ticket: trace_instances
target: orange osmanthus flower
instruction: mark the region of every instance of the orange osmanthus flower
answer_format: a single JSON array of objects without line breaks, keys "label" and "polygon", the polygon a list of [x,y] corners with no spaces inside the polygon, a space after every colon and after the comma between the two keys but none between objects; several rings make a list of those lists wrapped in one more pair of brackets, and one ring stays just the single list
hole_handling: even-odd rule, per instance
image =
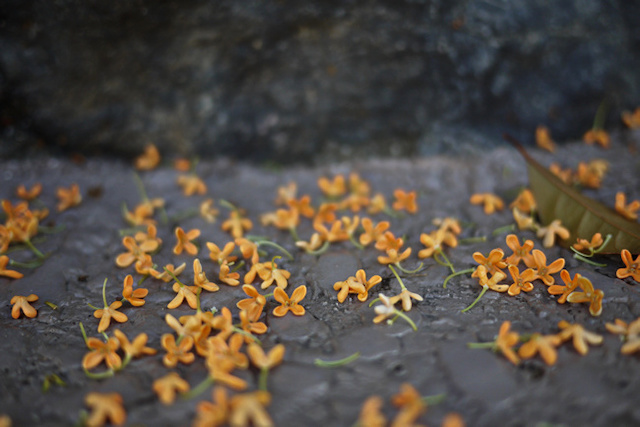
[{"label": "orange osmanthus flower", "polygon": [[147,333],[140,333],[131,343],[124,333],[117,329],[114,332],[115,337],[118,339],[119,343],[127,358],[135,358],[146,355],[154,355],[157,351],[154,349],[146,346],[148,339]]},{"label": "orange osmanthus flower", "polygon": [[579,280],[579,286],[582,290],[582,292],[575,291],[567,296],[567,301],[573,303],[579,303],[586,302],[590,303],[589,311],[592,316],[599,316],[602,312],[602,300],[605,294],[600,290],[595,290],[590,280],[586,278],[582,277],[582,280]]},{"label": "orange osmanthus flower", "polygon": [[85,404],[91,408],[91,412],[85,422],[87,427],[96,427],[105,425],[109,421],[115,425],[123,425],[126,420],[126,413],[123,404],[123,400],[120,394],[116,393],[112,393],[102,394],[104,393],[91,392],[85,396]]},{"label": "orange osmanthus flower", "polygon": [[570,232],[566,228],[562,226],[560,220],[557,219],[553,221],[546,227],[540,227],[537,232],[538,238],[543,238],[543,245],[545,248],[549,248],[553,246],[555,242],[556,235],[564,240],[568,239],[570,236]]},{"label": "orange osmanthus flower", "polygon": [[79,205],[82,201],[82,197],[80,193],[79,186],[76,184],[72,184],[70,188],[59,187],[56,194],[59,201],[57,208],[59,212],[61,212],[75,206]]},{"label": "orange osmanthus flower", "polygon": [[0,257],[0,276],[3,276],[15,279],[19,279],[23,277],[24,276],[23,274],[19,272],[14,270],[10,270],[6,268],[9,263],[10,260],[8,256],[4,255],[3,255],[1,256]]},{"label": "orange osmanthus flower", "polygon": [[597,345],[601,344],[604,341],[602,336],[586,330],[580,324],[571,324],[568,322],[563,320],[558,323],[558,327],[562,330],[557,334],[563,342],[572,339],[574,347],[581,355],[586,355],[588,352],[588,344]]},{"label": "orange osmanthus flower", "polygon": [[274,292],[274,297],[281,305],[277,307],[273,310],[273,314],[278,317],[285,316],[289,310],[296,316],[300,316],[305,314],[305,308],[298,304],[303,300],[307,293],[307,289],[305,285],[303,285],[296,288],[290,298],[282,288],[277,287]]},{"label": "orange osmanthus flower", "polygon": [[195,355],[190,350],[192,349],[194,342],[193,337],[189,336],[182,337],[178,345],[176,342],[175,337],[171,334],[164,334],[161,338],[161,345],[167,352],[163,358],[163,362],[166,367],[173,368],[180,362],[184,364],[191,364],[195,359]]},{"label": "orange osmanthus flower", "polygon": [[27,200],[33,200],[38,197],[41,193],[42,187],[41,183],[37,183],[29,190],[22,184],[17,187],[16,192],[17,196],[22,199]]},{"label": "orange osmanthus flower", "polygon": [[621,258],[624,263],[626,267],[617,270],[616,275],[618,278],[623,279],[628,277],[632,277],[636,282],[640,282],[640,255],[634,260],[629,250],[623,249],[621,252]]},{"label": "orange osmanthus flower", "polygon": [[207,191],[207,186],[197,175],[193,174],[189,174],[187,175],[180,175],[177,180],[178,185],[182,188],[185,196],[191,196],[195,194],[204,195]]},{"label": "orange osmanthus flower", "polygon": [[11,313],[13,319],[18,319],[21,311],[25,316],[29,318],[33,318],[37,316],[37,311],[30,303],[34,302],[38,300],[38,296],[34,294],[31,294],[27,296],[23,296],[17,295],[13,296],[10,302],[13,305]]},{"label": "orange osmanthus flower", "polygon": [[504,252],[501,248],[497,248],[492,250],[486,258],[482,254],[481,252],[475,252],[472,256],[477,263],[486,267],[488,273],[494,274],[498,271],[503,271],[503,269],[507,267],[507,263],[504,259]]},{"label": "orange osmanthus flower", "polygon": [[546,126],[540,125],[536,128],[535,138],[537,146],[547,151],[551,152],[555,152],[555,144],[550,135],[549,129]]},{"label": "orange osmanthus flower", "polygon": [[[163,269],[162,271],[158,271],[151,268],[150,273],[155,279],[162,280],[167,283],[173,280],[173,276]],[[173,264],[168,264],[164,267],[168,270],[176,277],[182,273],[186,267],[186,263],[183,262],[182,264],[175,268]]]},{"label": "orange osmanthus flower", "polygon": [[506,237],[506,245],[514,252],[505,260],[507,264],[514,265],[518,265],[520,261],[523,261],[527,267],[533,266],[535,262],[531,251],[533,249],[534,245],[533,241],[527,239],[521,246],[518,239],[518,238],[515,234],[511,234]]},{"label": "orange osmanthus flower", "polygon": [[271,369],[279,365],[283,360],[285,352],[285,346],[282,344],[277,344],[266,354],[261,346],[252,342],[246,350],[253,365],[261,369]]},{"label": "orange osmanthus flower", "polygon": [[502,199],[496,195],[491,193],[475,193],[470,198],[470,203],[476,205],[483,204],[485,214],[489,215],[504,208],[504,203]]},{"label": "orange osmanthus flower", "polygon": [[530,213],[536,209],[537,205],[534,196],[530,189],[525,189],[520,192],[516,199],[510,204],[509,208],[516,208],[520,211],[524,213]]},{"label": "orange osmanthus flower", "polygon": [[495,342],[495,348],[499,350],[505,357],[515,365],[519,364],[520,360],[513,348],[519,343],[519,334],[514,331],[510,331],[511,322],[507,321],[504,321],[501,326]]},{"label": "orange osmanthus flower", "polygon": [[599,144],[602,148],[609,148],[610,144],[610,139],[609,135],[605,130],[601,129],[592,129],[588,131],[583,135],[583,141],[589,145],[593,145],[595,143]]},{"label": "orange osmanthus flower", "polygon": [[555,283],[555,279],[551,275],[560,271],[564,268],[565,262],[564,258],[560,258],[547,265],[546,255],[542,251],[535,249],[532,252],[534,261],[531,267],[535,270],[536,278],[542,280],[545,285],[550,286]]},{"label": "orange osmanthus flower", "polygon": [[392,206],[393,209],[398,211],[405,210],[410,213],[415,214],[418,210],[416,199],[416,192],[414,191],[406,192],[401,189],[395,189],[394,194],[395,200]]},{"label": "orange osmanthus flower", "polygon": [[177,393],[185,393],[190,390],[190,386],[188,382],[181,378],[179,374],[175,372],[171,372],[163,377],[159,378],[154,381],[152,386],[153,390],[157,395],[160,401],[165,405],[169,405],[173,403],[177,397]]},{"label": "orange osmanthus flower", "polygon": [[146,171],[155,169],[159,165],[161,158],[159,152],[154,144],[147,144],[144,149],[143,153],[135,159],[135,168],[139,170]]},{"label": "orange osmanthus flower", "polygon": [[364,427],[383,427],[387,425],[387,420],[381,410],[383,403],[382,397],[375,395],[366,399],[362,406],[356,425]]},{"label": "orange osmanthus flower", "polygon": [[176,227],[175,234],[177,241],[176,245],[173,249],[173,253],[177,255],[181,254],[184,250],[188,254],[194,256],[198,254],[198,249],[196,245],[192,243],[192,239],[193,240],[200,236],[201,233],[199,229],[193,229],[187,232],[186,232],[180,227]]},{"label": "orange osmanthus flower", "polygon": [[640,128],[640,106],[632,112],[627,111],[623,111],[621,117],[625,125],[631,129],[636,129]]},{"label": "orange osmanthus flower", "polygon": [[586,280],[577,272],[572,280],[568,271],[563,269],[560,274],[566,286],[556,285],[552,285],[547,288],[549,294],[554,295],[562,295],[558,298],[557,303],[564,304],[571,293],[576,290],[579,285],[580,280]]},{"label": "orange osmanthus flower", "polygon": [[590,241],[585,239],[577,238],[577,241],[571,246],[576,250],[585,253],[591,253],[604,243],[601,233],[595,233],[592,237]]},{"label": "orange osmanthus flower", "polygon": [[250,230],[253,225],[251,221],[247,218],[243,217],[242,213],[238,210],[231,210],[229,219],[228,219],[222,223],[221,227],[223,231],[228,231],[232,236],[235,239],[243,237],[244,232]]},{"label": "orange osmanthus flower", "polygon": [[562,342],[561,338],[556,335],[546,335],[544,336],[539,333],[534,333],[529,340],[520,347],[518,353],[521,358],[528,359],[534,357],[538,352],[546,364],[550,366],[556,363],[557,357],[556,347]]},{"label": "orange osmanthus flower", "polygon": [[122,364],[122,359],[117,353],[117,351],[120,347],[120,341],[115,337],[109,338],[106,342],[97,338],[91,337],[87,339],[86,344],[90,351],[83,357],[82,364],[83,369],[89,370],[99,365],[103,360],[109,369],[119,369]]},{"label": "orange osmanthus flower", "polygon": [[346,186],[345,179],[343,175],[336,175],[332,181],[325,177],[320,177],[317,182],[317,184],[320,189],[327,197],[332,198],[338,198],[346,193]]},{"label": "orange osmanthus flower", "polygon": [[128,301],[132,306],[138,307],[142,306],[146,303],[144,299],[148,294],[148,290],[143,288],[138,288],[133,291],[133,279],[131,275],[127,275],[124,280],[123,286],[123,290],[122,295],[124,300]]},{"label": "orange osmanthus flower", "polygon": [[122,241],[123,244],[128,251],[120,254],[116,258],[116,265],[122,268],[128,267],[135,262],[144,260],[146,254],[156,249],[158,245],[151,241],[146,241],[139,245],[133,237],[129,236],[125,236]]},{"label": "orange osmanthus flower", "polygon": [[638,212],[640,209],[640,200],[635,200],[626,205],[626,195],[622,192],[617,192],[615,199],[615,210],[621,215],[627,219],[634,221],[638,219]]},{"label": "orange osmanthus flower", "polygon": [[95,310],[94,315],[95,318],[99,318],[100,320],[98,328],[98,332],[104,332],[109,326],[112,319],[120,323],[126,322],[128,318],[124,313],[117,311],[122,305],[122,301],[115,301],[108,306],[106,306],[102,309]]},{"label": "orange osmanthus flower", "polygon": [[522,272],[519,271],[518,267],[513,265],[509,265],[508,269],[511,275],[513,282],[509,288],[507,293],[511,296],[519,295],[521,291],[526,292],[530,292],[534,287],[531,282],[537,278],[536,274],[532,268],[528,268]]},{"label": "orange osmanthus flower", "polygon": [[266,303],[266,298],[257,291],[254,286],[246,284],[242,286],[243,291],[250,297],[237,302],[236,306],[241,310],[246,310],[248,313],[250,319],[257,319],[261,314]]}]

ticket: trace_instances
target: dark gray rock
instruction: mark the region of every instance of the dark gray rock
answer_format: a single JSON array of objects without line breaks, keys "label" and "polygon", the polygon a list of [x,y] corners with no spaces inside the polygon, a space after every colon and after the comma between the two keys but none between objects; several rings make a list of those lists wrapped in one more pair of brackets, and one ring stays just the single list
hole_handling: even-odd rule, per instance
[{"label": "dark gray rock", "polygon": [[610,104],[608,125],[618,126],[620,110],[633,108],[640,97],[640,4],[624,1],[519,2],[474,0],[309,2],[155,1],[142,0],[134,2],[7,0],[0,7],[0,154],[14,154],[41,141],[48,146],[89,153],[104,152],[129,155],[139,154],[144,144],[154,141],[164,153],[234,156],[259,161],[313,161],[361,155],[412,155],[457,150],[466,144],[494,145],[504,130],[516,131],[531,141],[535,125],[547,123],[556,138],[578,137],[590,127],[596,110],[604,98]]}]

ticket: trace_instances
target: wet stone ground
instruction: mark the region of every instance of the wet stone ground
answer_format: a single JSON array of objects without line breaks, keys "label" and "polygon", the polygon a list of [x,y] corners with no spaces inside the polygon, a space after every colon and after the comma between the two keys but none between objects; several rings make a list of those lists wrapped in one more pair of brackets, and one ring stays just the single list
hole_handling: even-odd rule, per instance
[{"label": "wet stone ground", "polygon": [[[410,269],[418,264],[419,233],[433,231],[432,219],[453,215],[465,225],[461,237],[490,236],[486,242],[466,244],[445,251],[458,270],[473,267],[472,253],[500,247],[510,253],[504,241],[507,232],[492,236],[492,231],[513,221],[508,210],[489,216],[468,201],[471,193],[492,191],[511,201],[527,181],[524,160],[510,147],[458,158],[438,157],[409,160],[357,161],[314,168],[288,168],[274,171],[226,161],[202,161],[196,169],[208,187],[208,197],[228,200],[245,209],[255,225],[252,234],[267,236],[293,252],[295,260],[281,259],[280,265],[291,272],[288,291],[305,283],[309,291],[302,304],[308,312],[303,316],[274,317],[271,312],[277,303],[270,299],[262,319],[270,328],[261,338],[266,349],[280,342],[286,346],[285,361],[270,374],[268,386],[273,398],[268,410],[277,426],[353,426],[365,398],[376,393],[385,399],[383,411],[390,419],[398,412],[389,402],[404,381],[410,383],[423,395],[447,394],[443,401],[430,407],[420,422],[438,426],[447,412],[460,412],[468,425],[488,426],[505,425],[639,425],[640,361],[637,355],[621,356],[619,337],[607,333],[604,324],[618,318],[628,322],[640,316],[639,283],[615,278],[615,270],[623,265],[618,257],[602,257],[608,267],[598,268],[573,260],[571,252],[558,246],[544,251],[550,260],[563,256],[572,275],[579,272],[605,293],[601,317],[591,317],[586,304],[558,304],[539,281],[532,292],[513,297],[490,292],[468,313],[460,313],[481,292],[476,280],[466,275],[452,279],[445,290],[441,284],[450,271],[429,258],[418,275],[403,275],[406,286],[424,297],[408,314],[419,327],[416,333],[404,322],[373,324],[374,310],[351,296],[340,305],[332,285],[354,274],[359,267],[384,278],[376,290],[392,296],[401,290],[390,270],[376,261],[379,252],[372,248],[358,250],[349,243],[334,244],[325,254],[313,257],[297,249],[289,233],[260,225],[259,214],[273,210],[277,188],[295,180],[299,194],[310,194],[315,204],[322,199],[316,184],[318,177],[357,172],[370,183],[373,193],[382,192],[389,201],[396,187],[418,192],[419,213],[395,218],[377,214],[373,220],[389,219],[395,236],[404,235],[414,254],[403,264]],[[87,392],[118,392],[123,396],[128,425],[191,425],[198,401],[212,399],[209,390],[190,400],[179,399],[169,407],[161,404],[152,390],[152,382],[171,371],[162,364],[161,334],[172,332],[163,319],[168,312],[177,316],[194,313],[186,304],[170,311],[166,304],[175,296],[169,284],[148,278],[142,285],[150,291],[143,307],[122,306],[130,321],[117,326],[131,338],[144,331],[149,335],[149,345],[159,350],[157,355],[133,360],[125,369],[104,380],[88,379],[80,365],[86,350],[78,323],[83,322],[90,336],[99,336],[91,305],[102,306],[102,281],[108,277],[107,300],[120,298],[123,279],[134,268],[119,269],[113,261],[124,250],[119,231],[126,226],[120,211],[124,201],[130,207],[140,202],[130,163],[93,158],[81,164],[58,158],[2,161],[0,197],[16,201],[13,190],[20,184],[44,183],[42,202],[53,210],[45,226],[64,226],[64,230],[35,239],[37,247],[51,255],[36,269],[16,268],[26,274],[20,280],[0,279],[0,414],[10,415],[14,425],[72,425],[78,422]],[[520,333],[556,334],[559,320],[574,321],[605,337],[604,342],[581,357],[569,343],[562,344],[554,367],[535,357],[516,366],[489,350],[468,349],[466,343],[491,341],[505,319]],[[624,190],[631,199],[640,199],[640,163],[638,134],[617,135],[609,151],[572,142],[553,154],[531,151],[545,166],[554,161],[575,168],[578,162],[604,157],[612,165],[600,188],[586,193],[612,206],[615,192]],[[175,226],[201,229],[199,257],[212,280],[218,276],[204,243],[210,241],[222,246],[232,238],[219,227],[229,210],[218,206],[222,213],[213,225],[197,217],[157,225],[164,245],[154,259],[157,264],[188,262],[182,279],[191,281],[193,256],[172,254]],[[164,197],[169,218],[198,206],[203,196],[185,197],[176,183],[177,172],[168,165],[140,174],[150,197]],[[61,213],[55,212],[55,188],[79,183],[84,199],[80,206]],[[241,289],[222,285],[220,292],[202,294],[202,307],[232,307],[245,295]],[[11,319],[11,296],[38,294],[36,319]],[[175,370],[194,387],[208,375],[200,357],[192,365],[179,365]],[[336,360],[360,351],[361,358],[345,366],[331,369],[314,366],[314,359]],[[42,391],[43,381],[49,374],[56,374],[67,384]],[[234,371],[249,382],[249,390],[257,389],[257,371]],[[297,231],[308,240],[313,228],[305,219]],[[34,257],[23,249],[9,254],[17,260],[28,261]],[[541,249],[541,242],[529,231],[515,233],[522,238],[532,238]],[[57,304],[55,311],[44,304],[46,300]]]}]

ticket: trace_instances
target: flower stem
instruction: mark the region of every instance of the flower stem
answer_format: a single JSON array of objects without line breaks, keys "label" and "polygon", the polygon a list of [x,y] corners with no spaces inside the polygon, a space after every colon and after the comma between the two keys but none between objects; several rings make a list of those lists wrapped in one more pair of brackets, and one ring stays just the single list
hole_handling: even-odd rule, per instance
[{"label": "flower stem", "polygon": [[168,273],[180,286],[185,286],[177,277],[175,274],[166,267],[164,267],[164,271]]},{"label": "flower stem", "polygon": [[470,306],[460,311],[462,312],[466,312],[475,306],[478,301],[479,301],[489,288],[489,286],[484,284],[483,289],[479,295]]},{"label": "flower stem", "polygon": [[357,249],[362,250],[364,249],[364,246],[359,243],[354,237],[353,234],[349,234],[349,239],[351,242]]},{"label": "flower stem", "polygon": [[50,227],[39,225],[38,228],[38,232],[46,234],[54,234],[62,231],[65,229],[65,225],[60,225],[52,227]]},{"label": "flower stem", "polygon": [[299,237],[297,231],[295,227],[290,227],[289,230],[292,237],[294,241],[295,242],[299,240]]},{"label": "flower stem", "polygon": [[46,257],[41,251],[37,249],[29,239],[26,239],[24,242],[25,244],[38,258],[43,259]]},{"label": "flower stem", "polygon": [[294,259],[293,255],[283,247],[280,245],[272,241],[265,239],[263,240],[252,240],[259,246],[257,247],[264,245],[273,247],[277,249],[287,256],[290,260]]},{"label": "flower stem", "polygon": [[576,252],[573,256],[576,259],[591,265],[598,267],[605,267],[608,265],[603,263],[598,263],[589,259],[584,255]]},{"label": "flower stem", "polygon": [[85,344],[89,349],[88,344],[88,338],[82,322],[79,322],[79,326],[81,330],[81,331]]},{"label": "flower stem", "polygon": [[85,375],[91,379],[96,379],[96,380],[109,378],[114,376],[115,372],[112,368],[106,371],[99,373],[93,373],[88,370],[85,368],[83,368]]},{"label": "flower stem", "polygon": [[270,370],[266,367],[262,367],[260,371],[259,382],[259,390],[267,391],[267,382],[269,371]]},{"label": "flower stem", "polygon": [[467,343],[467,347],[471,349],[487,349],[487,348],[491,349],[495,347],[495,342],[484,342],[482,343]]},{"label": "flower stem", "polygon": [[[434,259],[441,265],[449,267],[452,273],[456,272],[454,267],[446,255],[443,251],[441,247],[435,252],[434,257]],[[442,262],[437,258],[441,256],[444,260],[443,262]]]},{"label": "flower stem", "polygon": [[606,113],[608,109],[608,104],[605,98],[598,107],[595,115],[593,124],[592,129],[596,130],[604,128],[604,124],[606,117]]},{"label": "flower stem", "polygon": [[327,368],[331,368],[343,366],[356,360],[360,357],[360,351],[353,354],[342,359],[337,360],[333,361],[325,361],[317,358],[313,361],[316,366]]},{"label": "flower stem", "polygon": [[12,259],[10,259],[9,264],[9,265],[18,267],[27,268],[35,268],[43,264],[41,260],[39,260],[27,263],[20,262]]},{"label": "flower stem", "polygon": [[462,239],[458,241],[460,245],[465,244],[476,243],[488,241],[486,236],[479,236],[477,237],[473,237]]},{"label": "flower stem", "polygon": [[189,391],[181,394],[181,398],[186,400],[194,398],[201,394],[211,386],[214,382],[213,378],[209,376],[195,387]]},{"label": "flower stem", "polygon": [[103,283],[102,292],[102,293],[104,305],[105,309],[109,307],[108,306],[106,298],[106,287],[107,279],[106,277]]},{"label": "flower stem", "polygon": [[389,266],[390,270],[391,269],[401,286],[402,290],[406,290],[407,289],[402,280],[394,268],[390,263]]},{"label": "flower stem", "polygon": [[142,180],[139,175],[135,172],[134,171],[133,175],[136,186],[138,189],[142,198],[145,202],[149,200]]},{"label": "flower stem", "polygon": [[256,343],[260,345],[262,345],[262,344],[259,339],[249,332],[235,326],[233,326],[233,331],[240,334],[250,338]]},{"label": "flower stem", "polygon": [[409,318],[406,314],[401,311],[396,309],[396,314],[403,319],[408,322],[414,331],[417,331],[417,327],[416,325],[411,318]]},{"label": "flower stem", "polygon": [[380,298],[376,298],[374,299],[369,303],[369,307],[370,307],[377,302],[380,301]]},{"label": "flower stem", "polygon": [[504,232],[513,231],[515,231],[515,224],[510,224],[494,229],[493,231],[490,235],[495,236]]},{"label": "flower stem", "polygon": [[314,251],[307,251],[308,254],[316,256],[325,253],[328,249],[330,245],[330,241],[326,241],[322,244],[324,245],[318,249]]},{"label": "flower stem", "polygon": [[443,285],[443,288],[447,289],[447,284],[450,279],[456,276],[473,272],[476,269],[472,268],[468,268],[470,269],[461,270],[451,274],[445,278]]},{"label": "flower stem", "polygon": [[48,301],[45,301],[44,303],[53,310],[57,310],[58,306],[52,302]]},{"label": "flower stem", "polygon": [[418,272],[423,268],[424,264],[423,262],[420,263],[417,268],[416,268],[412,270],[408,270],[401,266],[402,265],[398,262],[394,264],[396,265],[395,266],[404,273],[407,274],[414,274]]},{"label": "flower stem", "polygon": [[421,398],[422,402],[430,406],[438,404],[444,401],[446,397],[446,393],[442,393],[436,395],[424,396]]}]

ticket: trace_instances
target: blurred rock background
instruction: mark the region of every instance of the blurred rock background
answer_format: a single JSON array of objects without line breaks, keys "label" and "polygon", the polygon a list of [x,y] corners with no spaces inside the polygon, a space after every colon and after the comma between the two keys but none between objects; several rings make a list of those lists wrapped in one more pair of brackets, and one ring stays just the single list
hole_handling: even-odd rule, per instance
[{"label": "blurred rock background", "polygon": [[136,156],[148,142],[154,142],[164,154],[214,156],[222,155],[259,162],[314,162],[366,156],[411,156],[460,151],[465,146],[483,147],[501,143],[500,136],[506,130],[532,142],[535,126],[546,123],[555,139],[579,138],[590,127],[600,102],[608,102],[607,128],[620,127],[620,112],[640,105],[640,2],[621,0],[514,1],[510,0],[330,0],[307,2],[284,0],[237,1],[225,0],[5,0],[0,3],[0,156],[18,156],[43,147],[52,152]]}]

